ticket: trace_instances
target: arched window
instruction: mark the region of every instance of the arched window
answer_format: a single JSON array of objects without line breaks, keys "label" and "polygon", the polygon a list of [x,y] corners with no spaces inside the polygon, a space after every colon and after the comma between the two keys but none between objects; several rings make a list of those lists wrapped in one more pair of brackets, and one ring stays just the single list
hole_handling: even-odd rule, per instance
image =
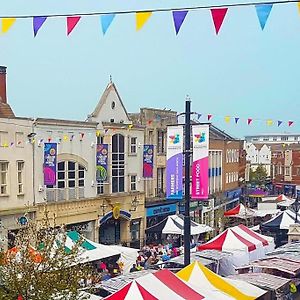
[{"label": "arched window", "polygon": [[123,192],[125,191],[124,186],[125,188],[125,153],[124,148],[125,150],[124,141],[124,136],[120,134],[116,134],[112,136],[112,193]]},{"label": "arched window", "polygon": [[85,172],[85,168],[77,162],[71,161],[60,161],[62,162],[58,162],[58,170],[57,187],[60,188],[67,188],[84,187]]}]

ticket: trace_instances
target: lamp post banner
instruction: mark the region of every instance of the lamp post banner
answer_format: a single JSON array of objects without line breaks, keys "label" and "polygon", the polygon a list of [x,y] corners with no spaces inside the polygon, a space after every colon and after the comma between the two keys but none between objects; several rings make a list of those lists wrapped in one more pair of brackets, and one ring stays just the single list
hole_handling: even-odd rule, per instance
[{"label": "lamp post banner", "polygon": [[56,185],[56,176],[57,156],[57,143],[45,143],[44,146],[44,164],[43,168],[44,178],[44,185]]},{"label": "lamp post banner", "polygon": [[166,179],[166,198],[172,200],[176,199],[182,200],[183,190],[183,177],[182,179],[183,173],[183,126],[171,126],[167,128],[167,150]]},{"label": "lamp post banner", "polygon": [[192,125],[193,148],[193,152],[192,175],[192,199],[208,199],[209,187],[208,168],[209,170],[209,125]]},{"label": "lamp post banner", "polygon": [[152,145],[144,145],[143,154],[143,177],[146,178],[153,178],[153,160],[154,146]]},{"label": "lamp post banner", "polygon": [[99,181],[107,181],[108,161],[108,144],[97,144],[96,155],[96,180]]}]

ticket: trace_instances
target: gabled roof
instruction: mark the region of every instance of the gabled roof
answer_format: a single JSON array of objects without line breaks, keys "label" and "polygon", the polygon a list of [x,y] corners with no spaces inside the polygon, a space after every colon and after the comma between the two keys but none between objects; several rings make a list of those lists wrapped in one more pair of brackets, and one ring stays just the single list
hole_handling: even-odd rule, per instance
[{"label": "gabled roof", "polygon": [[102,95],[95,109],[91,114],[90,117],[96,117],[99,113],[105,102],[110,92],[114,90],[117,95],[118,99],[120,102],[128,119],[130,120],[129,114],[128,114],[126,109],[121,98],[115,85],[112,81],[110,81],[107,86]]}]

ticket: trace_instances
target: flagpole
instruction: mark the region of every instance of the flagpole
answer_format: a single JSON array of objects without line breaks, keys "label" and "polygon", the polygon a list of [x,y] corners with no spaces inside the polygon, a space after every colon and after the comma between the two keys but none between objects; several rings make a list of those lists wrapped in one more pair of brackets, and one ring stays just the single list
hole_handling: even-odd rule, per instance
[{"label": "flagpole", "polygon": [[186,266],[190,264],[190,233],[191,229],[190,210],[190,152],[191,154],[190,147],[190,139],[191,127],[190,129],[191,102],[190,98],[187,95],[185,105],[185,147],[184,151],[185,157],[185,203],[184,226],[184,265]]}]

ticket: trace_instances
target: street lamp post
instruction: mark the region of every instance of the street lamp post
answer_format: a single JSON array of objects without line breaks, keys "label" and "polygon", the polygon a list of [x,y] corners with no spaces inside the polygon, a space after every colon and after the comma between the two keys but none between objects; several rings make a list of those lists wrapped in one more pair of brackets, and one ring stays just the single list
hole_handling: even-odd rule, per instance
[{"label": "street lamp post", "polygon": [[293,202],[293,208],[295,212],[295,223],[298,223],[298,212],[300,208],[300,206],[299,199],[300,195],[298,195],[298,191],[296,197],[294,204]]},{"label": "street lamp post", "polygon": [[186,266],[190,264],[190,229],[191,225],[190,214],[190,125],[191,105],[191,101],[187,96],[185,106],[185,147],[184,151],[185,157],[185,203],[184,226],[184,265]]}]

